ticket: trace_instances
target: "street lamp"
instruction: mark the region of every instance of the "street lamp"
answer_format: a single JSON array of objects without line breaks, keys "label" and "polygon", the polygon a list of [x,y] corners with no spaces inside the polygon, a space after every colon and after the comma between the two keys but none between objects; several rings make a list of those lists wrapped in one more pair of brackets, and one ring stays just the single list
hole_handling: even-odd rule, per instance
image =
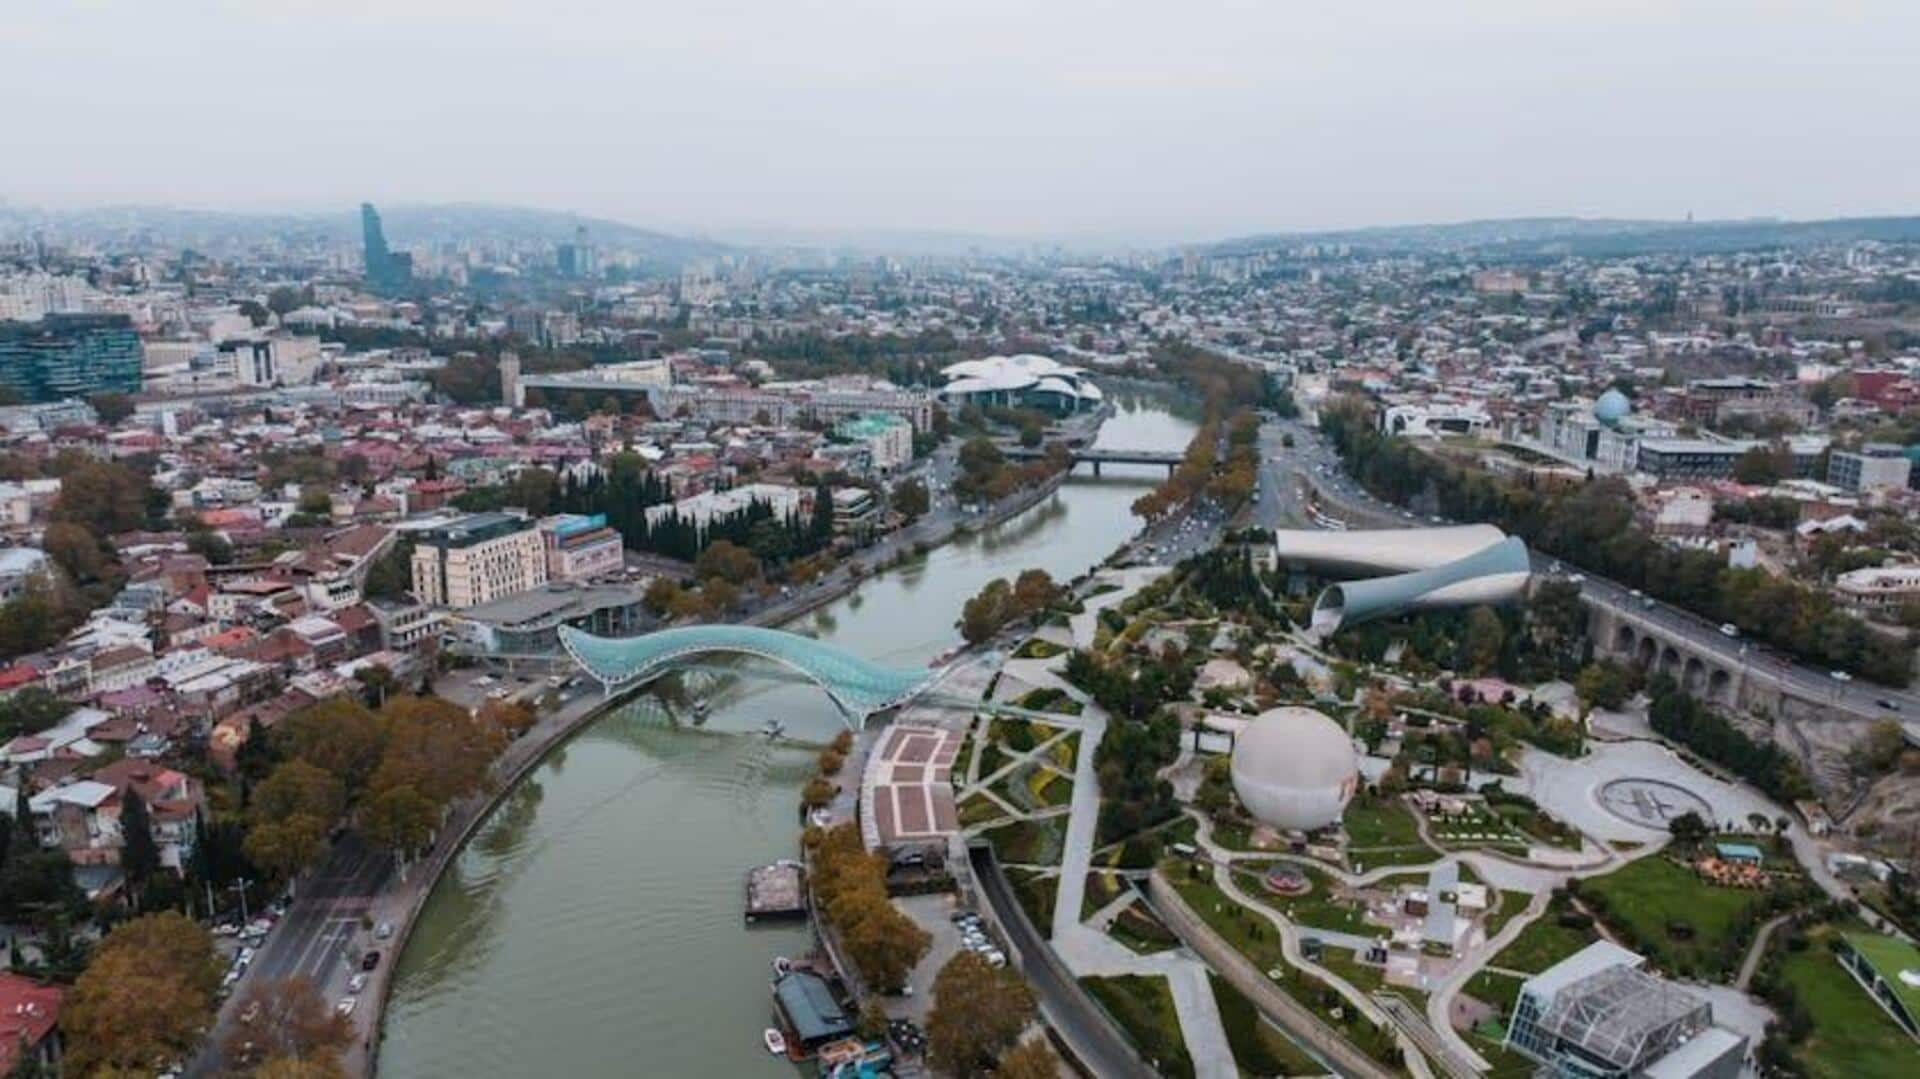
[{"label": "street lamp", "polygon": [[242,917],[240,922],[243,926],[250,920],[247,906],[246,889],[254,882],[249,879],[242,878],[237,880],[230,885],[237,893],[240,901]]}]

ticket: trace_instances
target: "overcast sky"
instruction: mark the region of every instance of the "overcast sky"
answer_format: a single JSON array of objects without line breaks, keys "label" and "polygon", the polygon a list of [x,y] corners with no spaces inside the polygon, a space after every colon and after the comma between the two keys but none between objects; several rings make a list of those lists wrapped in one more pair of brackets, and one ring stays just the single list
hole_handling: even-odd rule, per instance
[{"label": "overcast sky", "polygon": [[1920,0],[1498,0],[1114,0],[537,0],[3,0],[0,27],[0,196],[14,203],[66,206],[133,201],[228,209],[307,209],[373,202],[488,201],[579,211],[670,229],[943,230],[1000,234],[1202,239],[1258,231],[1532,215],[1812,217],[1920,212]]}]

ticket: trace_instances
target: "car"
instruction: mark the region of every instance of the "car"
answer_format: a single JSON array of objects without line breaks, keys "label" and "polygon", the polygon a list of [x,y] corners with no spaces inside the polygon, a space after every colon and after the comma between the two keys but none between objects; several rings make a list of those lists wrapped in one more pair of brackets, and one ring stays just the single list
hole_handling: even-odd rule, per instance
[{"label": "car", "polygon": [[1876,700],[1876,704],[1880,707],[1887,710],[1897,712],[1901,710],[1899,704],[1887,698],[1880,698]]},{"label": "car", "polygon": [[363,991],[368,981],[368,976],[363,973],[353,975],[350,979],[347,986],[347,992],[351,995],[356,995]]},{"label": "car", "polygon": [[1724,636],[1731,638],[1736,638],[1740,635],[1737,627],[1730,623],[1724,623],[1719,626],[1719,632]]},{"label": "car", "polygon": [[1833,670],[1829,672],[1830,678],[1836,681],[1843,682],[1849,682],[1853,679],[1849,673],[1839,670]]},{"label": "car", "polygon": [[990,966],[996,968],[1006,967],[1007,961],[1005,954],[997,949],[992,949],[982,953],[984,957]]},{"label": "car", "polygon": [[361,961],[361,971],[372,971],[378,967],[381,957],[381,953],[376,950],[366,952]]},{"label": "car", "polygon": [[240,935],[241,927],[232,923],[221,923],[213,927],[212,931],[214,935],[223,937]]},{"label": "car", "polygon": [[351,996],[342,999],[336,1005],[335,1010],[336,1014],[342,1017],[350,1016],[353,1012],[357,1003],[357,998]]},{"label": "car", "polygon": [[391,922],[381,922],[375,927],[374,936],[377,939],[384,940],[389,938],[393,935],[394,927]]},{"label": "car", "polygon": [[240,968],[234,968],[229,970],[222,980],[221,984],[223,988],[229,989],[237,983],[243,972]]},{"label": "car", "polygon": [[256,953],[254,948],[250,946],[242,946],[237,953],[237,962],[242,964],[249,963]]}]

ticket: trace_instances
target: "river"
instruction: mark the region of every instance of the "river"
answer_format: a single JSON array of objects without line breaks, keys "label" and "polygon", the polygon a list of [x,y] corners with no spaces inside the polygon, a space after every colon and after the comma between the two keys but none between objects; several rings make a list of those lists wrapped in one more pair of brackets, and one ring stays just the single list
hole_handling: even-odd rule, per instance
[{"label": "river", "polygon": [[[743,929],[741,882],[746,868],[795,853],[797,791],[812,773],[814,748],[841,729],[837,711],[818,689],[785,681],[695,673],[687,678],[713,704],[702,729],[675,726],[658,698],[643,695],[602,717],[560,748],[503,800],[436,887],[399,962],[378,1064],[387,1077],[791,1075],[766,1055],[758,1039],[769,1013],[769,959],[807,947],[804,926]],[[943,547],[790,626],[885,664],[918,668],[959,641],[953,625],[963,602],[988,580],[1038,566],[1064,581],[1101,561],[1136,529],[1129,504],[1165,471],[1108,466],[1102,480],[1074,476],[1047,502],[991,531]],[[1116,393],[1117,412],[1101,429],[1097,445],[1131,449],[1183,449],[1195,427],[1153,398]],[[796,743],[770,743],[752,731],[778,717]]]}]

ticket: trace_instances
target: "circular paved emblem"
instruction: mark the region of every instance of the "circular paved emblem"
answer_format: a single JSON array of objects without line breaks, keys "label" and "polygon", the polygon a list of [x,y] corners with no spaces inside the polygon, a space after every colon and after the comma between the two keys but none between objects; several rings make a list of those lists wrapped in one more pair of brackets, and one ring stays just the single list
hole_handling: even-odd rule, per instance
[{"label": "circular paved emblem", "polygon": [[1631,823],[1659,831],[1667,831],[1672,820],[1689,812],[1695,813],[1711,826],[1714,818],[1710,805],[1698,795],[1677,785],[1660,780],[1631,777],[1611,780],[1602,786],[1599,792],[1599,803],[1612,814]]}]

